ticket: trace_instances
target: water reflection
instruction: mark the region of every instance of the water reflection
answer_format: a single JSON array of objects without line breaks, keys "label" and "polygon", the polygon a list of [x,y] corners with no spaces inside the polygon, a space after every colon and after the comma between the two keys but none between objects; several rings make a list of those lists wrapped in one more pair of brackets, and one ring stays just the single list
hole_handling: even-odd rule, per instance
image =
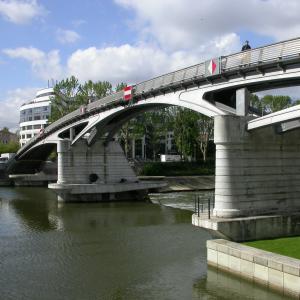
[{"label": "water reflection", "polygon": [[288,298],[278,293],[272,291],[265,286],[261,286],[256,283],[238,277],[223,271],[217,269],[212,267],[208,267],[207,272],[207,276],[203,278],[194,284],[193,289],[193,299],[250,299],[268,299],[273,300],[286,299]]},{"label": "water reflection", "polygon": [[31,230],[38,231],[47,231],[55,229],[55,227],[49,219],[48,217],[49,211],[55,207],[55,203],[50,200],[53,200],[53,193],[47,190],[40,188],[33,189],[31,188],[16,188],[14,196],[9,202],[9,207],[13,210],[15,215],[23,225],[27,228]]},{"label": "water reflection", "polygon": [[[206,279],[206,240],[212,238],[207,232],[191,225],[191,212],[145,202],[58,204],[54,193],[45,188],[21,188],[1,189],[0,194],[0,278],[0,299],[33,299],[57,299],[156,299],[250,299],[254,295],[260,299],[277,299],[275,294],[265,293],[261,288],[242,281],[227,274],[222,274],[209,269]],[[168,205],[176,204],[176,198],[173,194]],[[186,201],[190,206],[193,198],[188,195]],[[184,202],[184,195],[180,193],[180,202]]]}]

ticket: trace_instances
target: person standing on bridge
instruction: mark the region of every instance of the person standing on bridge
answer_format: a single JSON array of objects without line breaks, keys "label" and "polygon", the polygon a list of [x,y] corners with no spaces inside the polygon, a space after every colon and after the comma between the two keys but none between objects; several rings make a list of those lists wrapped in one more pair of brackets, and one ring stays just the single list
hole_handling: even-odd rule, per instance
[{"label": "person standing on bridge", "polygon": [[250,47],[249,42],[247,39],[242,47],[241,51],[243,52],[245,51],[247,52],[243,54],[241,59],[241,63],[244,67],[245,66],[249,64],[251,59],[251,55],[250,51],[247,51],[251,49],[251,45]]},{"label": "person standing on bridge", "polygon": [[247,39],[242,47],[241,51],[244,51],[252,49],[251,48],[250,44],[249,46],[249,42]]}]

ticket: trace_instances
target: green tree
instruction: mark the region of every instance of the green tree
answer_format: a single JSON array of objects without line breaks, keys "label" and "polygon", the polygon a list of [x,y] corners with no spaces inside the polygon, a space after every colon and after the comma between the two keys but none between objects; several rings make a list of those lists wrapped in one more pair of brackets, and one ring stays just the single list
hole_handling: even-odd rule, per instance
[{"label": "green tree", "polygon": [[54,90],[55,95],[52,100],[51,109],[51,115],[49,119],[50,122],[53,122],[78,108],[82,105],[86,105],[89,103],[102,98],[112,93],[112,86],[109,82],[105,81],[92,82],[91,79],[83,84],[80,84],[78,79],[72,75],[70,78],[66,78],[59,82],[55,85]]},{"label": "green tree", "polygon": [[213,136],[214,123],[213,119],[203,115],[200,115],[198,121],[198,136],[197,141],[199,145],[201,153],[202,153],[203,161],[206,161],[207,155],[207,150],[209,141]]},{"label": "green tree", "polygon": [[166,110],[161,109],[153,111],[144,113],[144,124],[143,122],[144,130],[144,134],[147,136],[151,146],[153,160],[155,161],[159,152],[161,148],[161,141],[165,139],[166,134],[168,130],[168,124],[166,116]]},{"label": "green tree", "polygon": [[10,142],[7,144],[0,143],[0,154],[5,153],[16,153],[20,147],[20,146],[18,142]]},{"label": "green tree", "polygon": [[84,103],[84,98],[78,96],[81,91],[81,86],[77,78],[73,76],[69,78],[63,79],[54,86],[54,91],[55,95],[51,103],[51,114],[49,120],[51,122],[53,122],[60,118],[76,109],[81,105],[87,103]]},{"label": "green tree", "polygon": [[265,107],[263,101],[255,94],[251,94],[250,101],[250,106],[256,109],[259,113],[263,115],[264,113]]},{"label": "green tree", "polygon": [[189,157],[195,156],[195,152],[197,143],[198,131],[198,124],[199,114],[193,111],[183,108],[177,108],[177,112],[174,123],[174,136],[176,145],[180,152],[183,159],[185,160]]},{"label": "green tree", "polygon": [[106,81],[100,82],[102,81],[95,82],[95,83],[90,80],[86,82],[80,87],[80,92],[78,96],[83,98],[81,102],[87,103],[95,101],[104,97],[112,93],[112,84]]},{"label": "green tree", "polygon": [[281,95],[275,96],[271,95],[267,95],[262,98],[262,103],[266,111],[272,113],[270,112],[275,112],[289,107],[292,105],[292,101],[290,97],[288,96],[279,96]]},{"label": "green tree", "polygon": [[122,83],[118,83],[116,86],[116,92],[123,90],[127,85],[127,83],[121,82]]}]

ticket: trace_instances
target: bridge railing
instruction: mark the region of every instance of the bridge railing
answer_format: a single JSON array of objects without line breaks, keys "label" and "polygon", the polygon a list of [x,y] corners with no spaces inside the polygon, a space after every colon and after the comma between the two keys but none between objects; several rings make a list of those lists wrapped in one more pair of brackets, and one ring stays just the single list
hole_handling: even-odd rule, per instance
[{"label": "bridge railing", "polygon": [[[280,62],[281,60],[292,59],[300,56],[300,38],[293,39],[246,51],[220,57],[221,68],[221,72],[226,72],[246,66],[253,66],[273,62]],[[163,88],[170,87],[186,82],[190,82],[205,77],[205,62],[166,74],[149,80],[141,82],[134,86],[134,94],[138,96],[139,95]],[[86,106],[86,112],[87,114],[102,107],[116,103],[119,103],[123,96],[123,92],[122,91],[109,95]],[[54,122],[45,129],[44,133],[46,134],[82,116],[80,109],[78,109]],[[27,142],[17,153],[24,151],[42,137],[36,136]]]},{"label": "bridge railing", "polygon": [[281,60],[290,59],[294,58],[299,57],[300,51],[300,38],[290,40],[281,42],[266,46],[226,56],[221,58],[222,64],[222,71],[224,72],[239,68],[242,66],[246,66],[257,65],[274,61],[280,62]]}]

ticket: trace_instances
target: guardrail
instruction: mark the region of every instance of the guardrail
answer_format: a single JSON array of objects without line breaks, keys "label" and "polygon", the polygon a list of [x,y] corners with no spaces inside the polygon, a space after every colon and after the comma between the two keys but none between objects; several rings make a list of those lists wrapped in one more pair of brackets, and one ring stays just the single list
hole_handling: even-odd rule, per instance
[{"label": "guardrail", "polygon": [[206,217],[206,215],[208,219],[210,219],[213,212],[213,210],[215,205],[214,198],[215,200],[214,193],[211,195],[206,199],[202,199],[199,195],[195,195],[194,204],[194,212],[199,218],[201,215]]},{"label": "guardrail", "polygon": [[[221,67],[220,72],[223,73],[235,70],[245,66],[254,66],[274,62],[278,62],[299,57],[300,53],[300,38],[293,39],[277,43],[262,47],[240,52],[226,56],[219,57],[219,63]],[[205,77],[206,72],[205,67],[205,62],[182,69],[139,83],[134,86],[134,96],[139,96],[146,93],[164,88],[171,87],[178,84],[198,80]],[[96,112],[109,105],[112,105],[121,101],[123,97],[123,91],[109,95],[86,106],[86,115]],[[66,124],[71,123],[80,118],[84,117],[79,108],[49,125],[44,131],[43,136],[47,136],[49,133],[54,132]],[[30,140],[18,151],[17,155],[29,148],[37,141],[41,139],[39,135]]]}]

